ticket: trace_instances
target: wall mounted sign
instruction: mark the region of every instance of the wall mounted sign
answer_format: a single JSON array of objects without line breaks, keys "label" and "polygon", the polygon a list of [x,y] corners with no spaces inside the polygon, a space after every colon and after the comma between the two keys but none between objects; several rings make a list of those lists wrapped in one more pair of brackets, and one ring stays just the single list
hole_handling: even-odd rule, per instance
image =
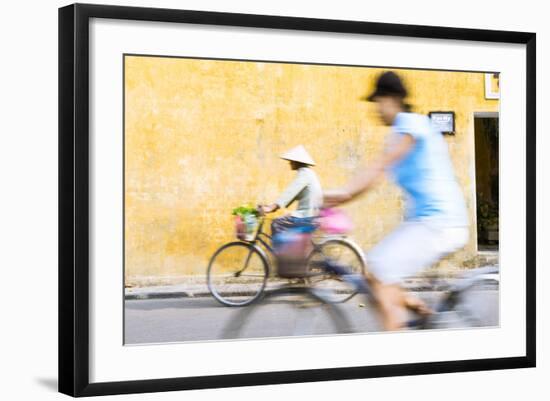
[{"label": "wall mounted sign", "polygon": [[442,133],[452,135],[455,133],[455,113],[452,111],[436,111],[428,113],[433,125]]},{"label": "wall mounted sign", "polygon": [[500,99],[499,80],[499,73],[485,73],[485,95],[486,99]]}]

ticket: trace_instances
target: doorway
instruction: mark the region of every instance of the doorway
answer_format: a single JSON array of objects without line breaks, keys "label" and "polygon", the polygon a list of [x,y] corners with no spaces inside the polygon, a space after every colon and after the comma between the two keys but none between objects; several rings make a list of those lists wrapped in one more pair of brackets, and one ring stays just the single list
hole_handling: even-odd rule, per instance
[{"label": "doorway", "polygon": [[498,250],[499,240],[499,120],[498,113],[481,113],[474,116],[475,150],[476,185],[477,219],[477,228],[478,250]]}]

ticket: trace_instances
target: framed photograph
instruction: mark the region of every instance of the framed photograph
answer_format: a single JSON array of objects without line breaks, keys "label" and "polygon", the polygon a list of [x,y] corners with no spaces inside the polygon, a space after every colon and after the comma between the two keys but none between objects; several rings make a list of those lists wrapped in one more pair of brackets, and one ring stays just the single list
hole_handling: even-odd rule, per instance
[{"label": "framed photograph", "polygon": [[536,106],[535,33],[488,30],[180,10],[77,4],[59,8],[59,391],[72,396],[86,396],[535,367],[535,184]]}]

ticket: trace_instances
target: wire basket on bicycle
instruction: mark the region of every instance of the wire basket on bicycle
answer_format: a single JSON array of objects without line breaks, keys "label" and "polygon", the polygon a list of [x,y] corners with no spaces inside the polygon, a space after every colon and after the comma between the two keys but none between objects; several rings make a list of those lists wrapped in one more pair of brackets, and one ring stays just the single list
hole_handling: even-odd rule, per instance
[{"label": "wire basket on bicycle", "polygon": [[255,235],[259,225],[259,214],[256,208],[249,205],[244,205],[234,209],[232,213],[235,217],[235,232],[238,239],[240,240],[249,242],[254,240]]}]

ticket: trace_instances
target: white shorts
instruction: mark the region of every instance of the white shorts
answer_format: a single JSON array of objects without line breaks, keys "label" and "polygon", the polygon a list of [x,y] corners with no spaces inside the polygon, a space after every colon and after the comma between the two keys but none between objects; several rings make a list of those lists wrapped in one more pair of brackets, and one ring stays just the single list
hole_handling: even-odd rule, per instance
[{"label": "white shorts", "polygon": [[469,227],[447,227],[443,228],[426,221],[408,221],[403,223],[395,230],[387,236],[367,254],[367,269],[380,281],[385,284],[394,284],[399,283],[406,277],[414,276],[422,270],[430,267],[443,257],[458,250],[466,245],[469,235]]}]

